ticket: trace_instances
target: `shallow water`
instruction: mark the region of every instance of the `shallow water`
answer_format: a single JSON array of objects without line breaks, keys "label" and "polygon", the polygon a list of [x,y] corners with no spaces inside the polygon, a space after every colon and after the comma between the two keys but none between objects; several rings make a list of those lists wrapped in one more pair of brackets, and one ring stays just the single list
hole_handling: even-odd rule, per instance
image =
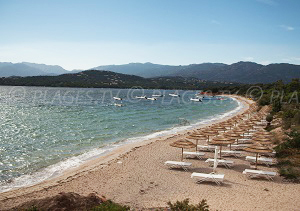
[{"label": "shallow water", "polygon": [[[179,97],[172,97],[167,95],[175,91],[167,90],[115,89],[98,89],[27,87],[4,87],[0,88],[0,103],[1,107],[0,116],[1,131],[0,136],[0,191],[5,191],[15,187],[33,184],[52,177],[73,166],[77,166],[85,161],[98,156],[124,143],[138,141],[175,132],[192,126],[219,118],[224,114],[235,109],[239,106],[237,101],[227,98],[223,100],[208,100],[201,103],[197,102],[191,102],[189,98],[194,97],[196,91],[178,91]],[[149,97],[153,94],[163,94],[165,97],[160,97],[155,101],[140,99],[134,97],[145,95]],[[122,101],[113,100],[114,96],[123,97]],[[125,105],[121,107],[114,106],[116,103]]]}]

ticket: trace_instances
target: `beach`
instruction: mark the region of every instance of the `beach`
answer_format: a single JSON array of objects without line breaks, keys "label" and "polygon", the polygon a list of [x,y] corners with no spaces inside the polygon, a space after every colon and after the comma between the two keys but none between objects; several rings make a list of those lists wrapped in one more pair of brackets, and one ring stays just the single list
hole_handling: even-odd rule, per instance
[{"label": "beach", "polygon": [[[132,208],[143,209],[157,207],[166,207],[168,201],[174,202],[177,200],[183,200],[189,198],[191,203],[195,204],[206,198],[206,200],[212,210],[299,210],[300,204],[300,198],[299,194],[294,194],[300,192],[300,185],[291,183],[285,182],[278,176],[274,178],[274,181],[249,179],[245,177],[242,173],[244,169],[249,168],[249,162],[245,161],[245,157],[237,158],[229,158],[236,163],[230,170],[223,167],[217,167],[217,173],[225,174],[224,185],[218,186],[213,183],[202,183],[198,184],[190,178],[192,172],[210,173],[212,170],[204,160],[195,159],[187,159],[193,165],[187,172],[182,170],[170,170],[163,163],[168,160],[179,161],[181,154],[181,149],[170,146],[170,143],[184,138],[193,131],[187,130],[166,136],[128,144],[118,148],[103,156],[85,163],[78,168],[66,172],[60,176],[29,187],[25,187],[2,193],[0,193],[0,210],[10,209],[25,202],[35,199],[43,198],[56,195],[61,192],[75,192],[82,195],[87,195],[91,193],[96,193],[121,204],[128,205]],[[243,109],[232,115],[200,127],[205,127],[212,123],[221,122],[233,117],[246,111],[252,101],[237,96],[233,96],[244,105]],[[272,171],[276,171],[275,167],[268,167],[260,166],[260,169]],[[213,153],[209,152],[205,152],[205,158],[213,158]]]}]

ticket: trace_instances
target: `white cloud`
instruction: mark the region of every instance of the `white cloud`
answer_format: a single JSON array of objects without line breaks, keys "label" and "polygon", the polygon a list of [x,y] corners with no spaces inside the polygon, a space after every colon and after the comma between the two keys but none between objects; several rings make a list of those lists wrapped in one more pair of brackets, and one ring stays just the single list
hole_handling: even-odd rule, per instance
[{"label": "white cloud", "polygon": [[258,2],[272,6],[275,6],[279,4],[275,1],[273,0],[255,0]]},{"label": "white cloud", "polygon": [[295,30],[295,28],[291,26],[285,25],[280,25],[280,27],[287,31],[291,31]]},{"label": "white cloud", "polygon": [[263,65],[268,65],[272,63],[272,62],[268,60],[266,60],[258,62]]}]

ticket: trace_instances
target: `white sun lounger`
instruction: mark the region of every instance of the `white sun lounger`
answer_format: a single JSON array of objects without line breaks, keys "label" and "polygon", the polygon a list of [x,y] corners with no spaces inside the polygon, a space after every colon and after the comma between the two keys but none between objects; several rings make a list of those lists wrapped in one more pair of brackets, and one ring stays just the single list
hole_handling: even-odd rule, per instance
[{"label": "white sun lounger", "polygon": [[[234,162],[230,160],[223,160],[217,159],[217,165],[221,164],[222,165],[226,167],[226,168],[230,168],[233,164]],[[209,163],[209,164],[211,167],[214,163],[214,159],[210,159],[210,158],[205,161],[205,162]]]},{"label": "white sun lounger", "polygon": [[[231,147],[232,149],[237,150],[243,149],[249,146],[249,144],[232,144]],[[230,145],[227,146],[230,147]]]},{"label": "white sun lounger", "polygon": [[169,166],[170,170],[172,168],[181,168],[185,170],[186,171],[188,170],[188,166],[189,168],[192,164],[193,163],[185,162],[171,161],[167,161],[166,160],[165,165]]},{"label": "white sun lounger", "polygon": [[221,185],[222,181],[223,183],[224,178],[224,174],[216,174],[212,173],[208,174],[204,173],[198,173],[194,172],[191,174],[191,178],[193,178],[197,180],[197,183],[200,183],[205,181],[209,181],[214,182],[218,185]]},{"label": "white sun lounger", "polygon": [[214,151],[215,150],[215,146],[209,145],[197,145],[198,150],[207,151]]},{"label": "white sun lounger", "polygon": [[273,176],[274,177],[278,174],[275,172],[263,171],[259,170],[245,169],[243,172],[247,177],[251,179],[252,178],[265,178],[269,180],[269,181],[273,180]]},{"label": "white sun lounger", "polygon": [[[258,156],[257,161],[259,164],[264,164],[268,166],[270,165],[274,165],[275,164],[274,159],[270,158],[263,157],[259,157]],[[254,163],[256,162],[256,157],[252,156],[246,156],[246,160],[251,162]]]},{"label": "white sun lounger", "polygon": [[[222,150],[222,156],[232,156],[236,157],[236,158],[241,156],[242,152],[243,151],[236,151],[230,150],[232,151],[228,150]],[[220,151],[217,152],[220,153]]]},{"label": "white sun lounger", "polygon": [[[251,143],[251,139],[245,138],[243,139],[238,139],[238,143],[241,144],[247,143]],[[236,143],[236,142],[235,141],[235,143]]]},{"label": "white sun lounger", "polygon": [[203,156],[206,154],[202,152],[189,152],[185,151],[187,152],[183,152],[183,155],[186,155],[186,157],[195,157],[195,155],[198,159],[202,159],[202,155]]}]

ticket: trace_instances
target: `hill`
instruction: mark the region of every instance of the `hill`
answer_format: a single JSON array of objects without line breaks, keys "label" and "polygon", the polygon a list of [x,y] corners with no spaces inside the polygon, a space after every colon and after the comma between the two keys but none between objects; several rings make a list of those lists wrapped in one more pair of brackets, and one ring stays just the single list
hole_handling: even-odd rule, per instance
[{"label": "hill", "polygon": [[19,76],[27,76],[48,75],[57,75],[67,73],[68,71],[57,65],[51,65],[39,64],[24,62],[20,63],[0,62],[0,77]]},{"label": "hill", "polygon": [[300,78],[300,65],[286,64],[272,64],[264,66],[253,62],[239,62],[230,65],[219,63],[212,63],[194,64],[183,66],[177,66],[163,65],[148,63],[133,63],[122,65],[112,65],[95,67],[95,69],[103,69],[120,73],[128,74],[132,74],[144,77],[173,76],[192,77],[204,80],[215,81],[225,81],[241,83],[249,83],[253,84],[258,83],[270,83],[281,80],[286,83],[290,82],[294,78]]},{"label": "hill", "polygon": [[206,81],[194,78],[176,77],[165,77],[149,78],[145,78],[138,76],[117,73],[109,71],[89,70],[78,73],[70,74],[65,74],[57,76],[42,76],[20,77],[14,77],[0,78],[0,85],[23,86],[38,86],[61,87],[83,87],[106,88],[131,88],[136,86],[148,89],[203,89],[209,87],[217,87],[229,85],[237,85],[234,84],[219,82]]}]

